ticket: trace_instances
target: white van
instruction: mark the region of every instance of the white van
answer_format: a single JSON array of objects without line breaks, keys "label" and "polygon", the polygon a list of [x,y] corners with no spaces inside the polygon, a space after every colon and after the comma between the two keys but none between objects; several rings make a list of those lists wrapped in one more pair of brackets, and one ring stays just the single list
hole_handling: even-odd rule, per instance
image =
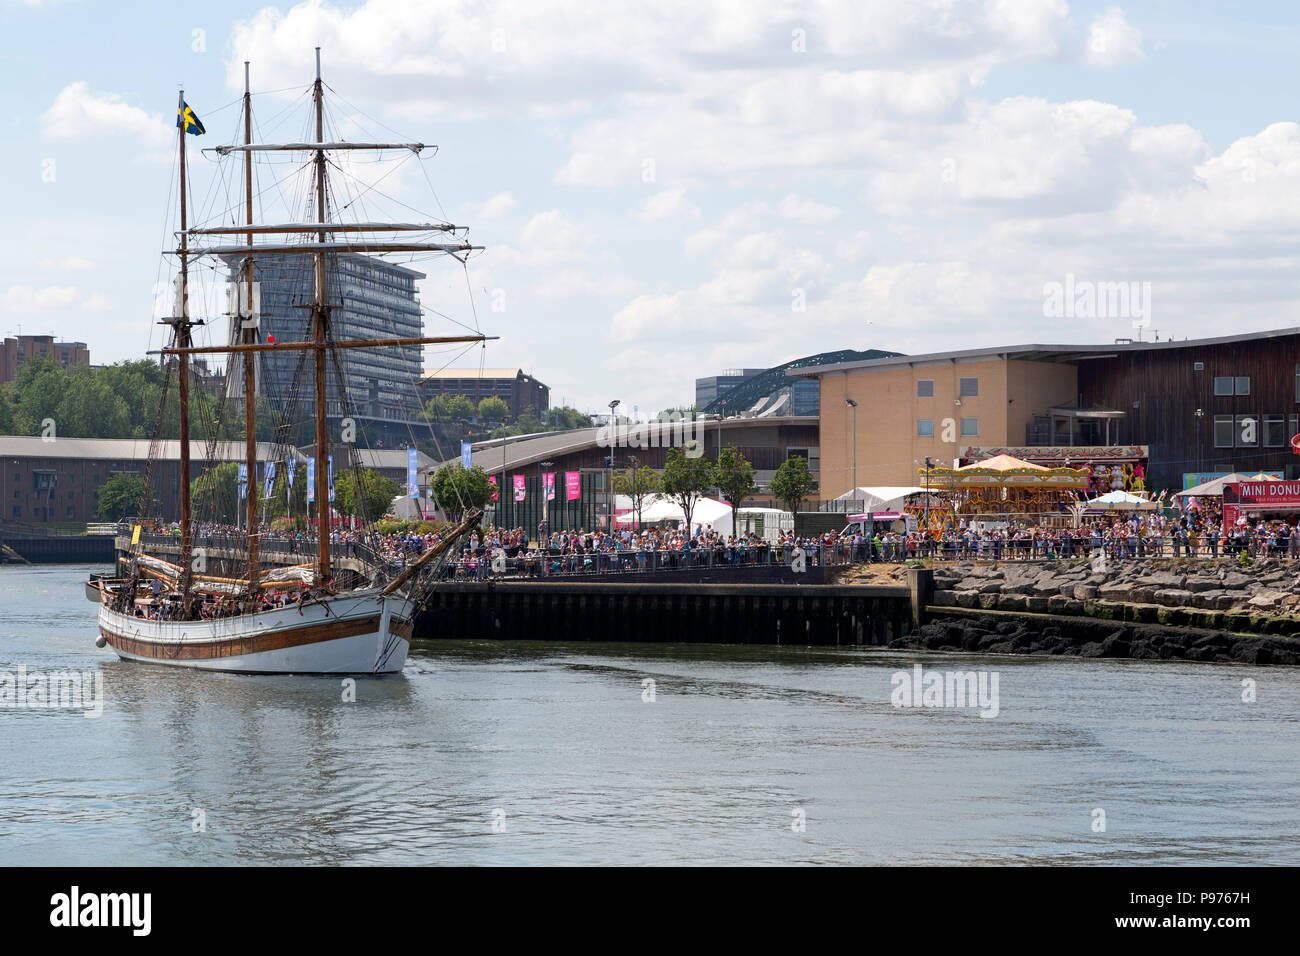
[{"label": "white van", "polygon": [[915,515],[905,512],[884,511],[880,512],[848,515],[848,523],[840,533],[840,539],[859,533],[867,534],[869,522],[872,528],[872,533],[895,532],[915,533],[918,529],[918,523]]}]

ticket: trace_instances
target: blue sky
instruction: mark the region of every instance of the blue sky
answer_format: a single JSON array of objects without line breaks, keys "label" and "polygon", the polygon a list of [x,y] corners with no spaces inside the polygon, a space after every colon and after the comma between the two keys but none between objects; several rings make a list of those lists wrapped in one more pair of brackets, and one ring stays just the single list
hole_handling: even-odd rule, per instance
[{"label": "blue sky", "polygon": [[[500,338],[481,356],[486,366],[524,366],[552,386],[552,398],[594,411],[615,397],[646,412],[691,401],[694,377],[833,349],[878,347],[913,352],[1017,342],[1105,342],[1124,335],[1190,336],[1296,325],[1300,134],[1295,122],[1297,15],[1287,4],[1068,3],[1057,0],[901,0],[752,3],[612,0],[586,13],[569,4],[436,2],[155,4],[0,0],[0,115],[7,137],[0,159],[6,227],[0,235],[0,333],[45,332],[88,342],[95,362],[135,357],[158,344],[155,311],[164,234],[173,227],[170,124],[178,83],[210,131],[190,147],[215,145],[233,137],[243,59],[252,59],[255,117],[271,119],[310,83],[312,46],[323,46],[325,80],[348,100],[335,105],[353,139],[379,124],[440,147],[437,155],[395,171],[383,188],[396,200],[465,225],[486,249],[468,269],[479,328]],[[1046,314],[1044,288],[1072,275],[1077,283],[1151,283],[1151,323],[1139,332],[1127,313],[1068,319]],[[463,271],[425,260],[424,304],[474,325]],[[196,196],[209,196],[217,166],[198,155],[192,166]],[[455,356],[429,353],[430,367]]]}]

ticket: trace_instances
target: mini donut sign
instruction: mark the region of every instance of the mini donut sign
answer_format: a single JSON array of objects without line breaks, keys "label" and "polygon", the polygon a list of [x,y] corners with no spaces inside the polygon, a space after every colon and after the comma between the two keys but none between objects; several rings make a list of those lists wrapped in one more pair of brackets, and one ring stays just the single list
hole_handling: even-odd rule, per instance
[{"label": "mini donut sign", "polygon": [[1290,441],[1290,445],[1293,451],[1300,455],[1300,434],[1296,434]]}]

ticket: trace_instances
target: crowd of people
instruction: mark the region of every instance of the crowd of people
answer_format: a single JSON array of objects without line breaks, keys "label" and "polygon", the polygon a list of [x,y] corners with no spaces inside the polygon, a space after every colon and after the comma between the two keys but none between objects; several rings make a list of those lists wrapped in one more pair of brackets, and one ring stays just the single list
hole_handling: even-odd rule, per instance
[{"label": "crowd of people", "polygon": [[[443,577],[476,578],[645,570],[720,565],[788,563],[795,549],[800,549],[810,565],[861,562],[900,562],[913,559],[948,560],[1033,560],[1081,557],[1102,552],[1115,559],[1152,557],[1266,555],[1298,556],[1300,536],[1294,521],[1277,520],[1242,522],[1224,530],[1220,513],[1210,504],[1203,502],[1175,519],[1158,512],[1134,512],[1086,519],[1080,527],[961,521],[940,531],[877,529],[869,538],[861,532],[798,536],[786,531],[769,540],[755,534],[723,535],[710,526],[601,530],[562,530],[486,527],[475,530],[450,554],[442,570]],[[382,534],[372,529],[340,529],[331,532],[333,554],[359,557],[397,569],[404,568],[442,540],[441,531]],[[292,552],[314,553],[314,535],[307,532],[262,531],[263,548],[286,547]],[[196,526],[196,544],[242,534],[237,527],[201,523]],[[243,613],[217,602],[206,614]]]}]

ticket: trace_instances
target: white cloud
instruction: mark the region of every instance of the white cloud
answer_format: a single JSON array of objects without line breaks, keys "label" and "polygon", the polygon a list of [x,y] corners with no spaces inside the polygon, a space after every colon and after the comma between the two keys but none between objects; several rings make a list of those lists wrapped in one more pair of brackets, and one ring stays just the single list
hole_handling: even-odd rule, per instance
[{"label": "white cloud", "polygon": [[1131,26],[1120,8],[1112,7],[1094,19],[1090,25],[1085,43],[1085,59],[1089,64],[1100,67],[1108,67],[1135,63],[1144,59],[1141,31]]},{"label": "white cloud", "polygon": [[784,219],[807,224],[822,224],[834,221],[841,215],[842,210],[836,206],[817,203],[813,201],[800,199],[792,193],[780,201],[777,206],[777,212]]},{"label": "white cloud", "polygon": [[494,195],[480,207],[477,214],[479,218],[488,219],[499,218],[517,206],[517,202],[513,195],[510,191],[503,191]]},{"label": "white cloud", "polygon": [[666,221],[699,218],[702,211],[686,198],[686,190],[682,188],[673,188],[665,190],[646,199],[637,209],[637,217],[643,221]]},{"label": "white cloud", "polygon": [[533,297],[545,301],[555,301],[579,298],[625,297],[639,292],[643,283],[631,277],[622,275],[589,276],[584,270],[569,268],[550,273],[530,291]]},{"label": "white cloud", "polygon": [[86,298],[75,286],[49,286],[38,288],[26,285],[13,285],[0,294],[0,311],[24,314],[41,314],[75,309],[96,310],[107,308],[107,298],[97,293]]},{"label": "white cloud", "polygon": [[87,271],[95,268],[95,264],[89,260],[76,256],[68,256],[57,259],[53,258],[46,258],[39,260],[38,266],[43,269],[63,271]]},{"label": "white cloud", "polygon": [[172,129],[160,114],[148,114],[144,109],[126,103],[121,95],[92,92],[85,81],[77,81],[66,86],[56,97],[52,105],[41,117],[43,132],[50,138],[60,139],[88,137],[105,133],[123,133],[135,136],[145,145],[156,146],[166,143],[173,135]]}]

